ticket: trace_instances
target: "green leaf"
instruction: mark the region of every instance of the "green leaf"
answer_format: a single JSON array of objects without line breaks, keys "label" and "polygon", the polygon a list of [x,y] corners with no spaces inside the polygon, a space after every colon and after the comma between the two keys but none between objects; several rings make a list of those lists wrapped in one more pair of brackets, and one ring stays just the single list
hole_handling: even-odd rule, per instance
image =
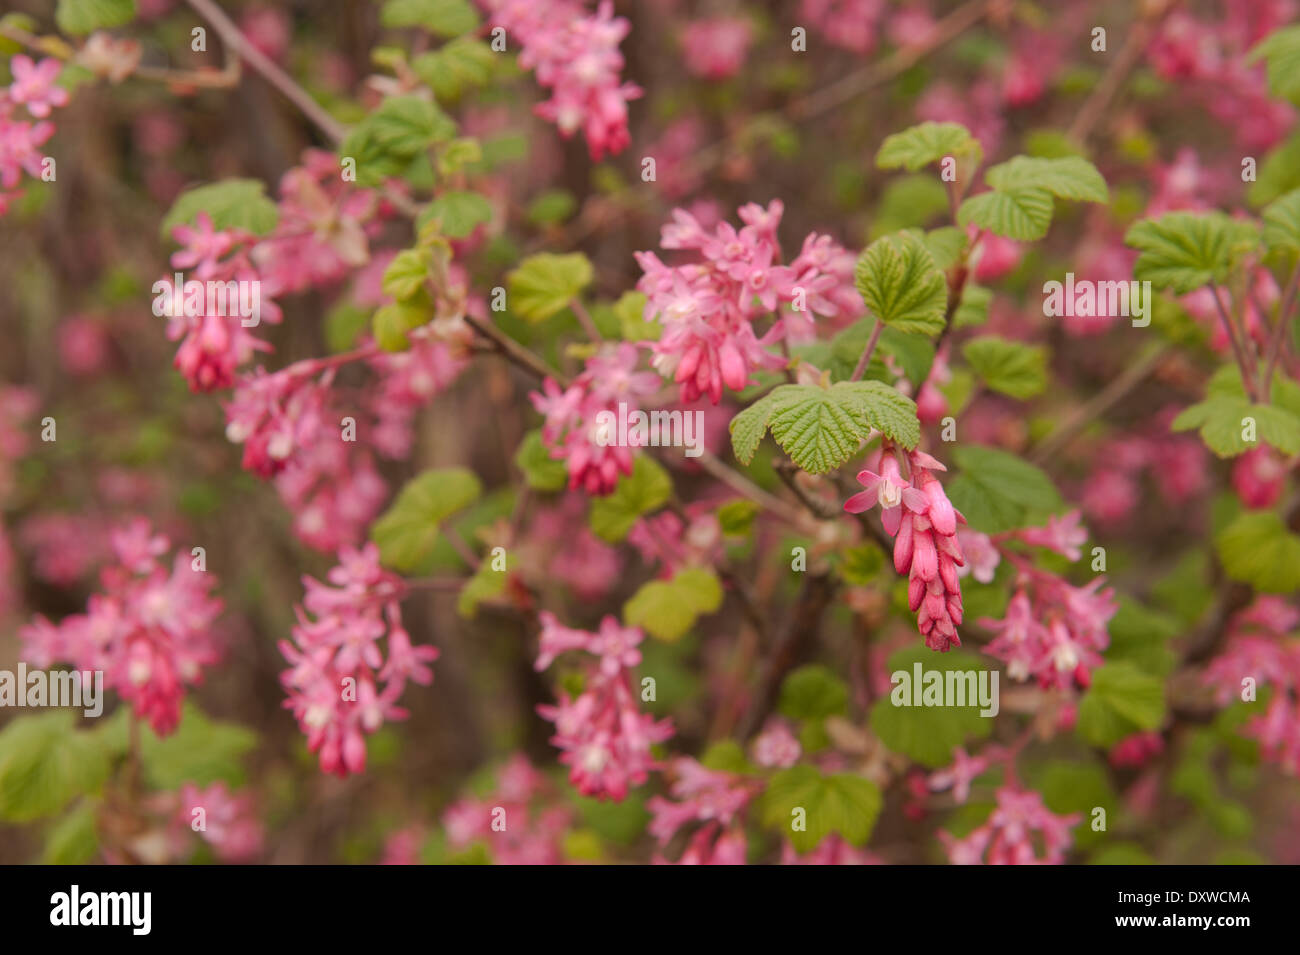
[{"label": "green leaf", "polygon": [[733,418],[730,426],[734,453],[743,464],[749,463],[767,427],[795,464],[809,473],[820,474],[837,468],[854,455],[874,428],[910,450],[919,440],[919,425],[914,401],[880,381],[836,382],[829,388],[812,385],[781,385]]},{"label": "green leaf", "polygon": [[1183,626],[1170,615],[1146,608],[1129,597],[1122,596],[1116,613],[1107,626],[1111,644],[1106,652],[1106,660],[1110,663],[1126,661],[1131,662],[1145,672],[1166,677],[1174,668],[1178,658],[1169,646],[1170,641],[1182,634]]},{"label": "green leaf", "polygon": [[563,461],[552,458],[543,441],[540,430],[532,430],[525,436],[518,449],[514,459],[516,464],[523,473],[528,484],[533,489],[548,492],[560,491],[565,487],[568,477],[567,470]]},{"label": "green leaf", "polygon": [[1041,189],[1060,199],[1101,203],[1109,203],[1109,192],[1104,179],[1094,165],[1079,156],[1052,158],[1034,158],[1018,156],[1006,162],[990,168],[985,175],[985,182],[996,190],[1007,192],[1028,189]]},{"label": "green leaf", "polygon": [[[1224,458],[1237,456],[1258,447],[1261,440],[1287,455],[1300,454],[1300,418],[1278,405],[1253,404],[1241,395],[1211,391],[1205,400],[1187,408],[1170,423],[1174,432],[1197,430],[1205,444],[1218,456]],[[1253,419],[1256,441],[1248,441],[1245,436],[1249,423],[1247,419]]]},{"label": "green leaf", "polygon": [[1281,517],[1273,511],[1245,511],[1234,520],[1216,538],[1217,553],[1226,573],[1231,579],[1249,584],[1257,590],[1266,593],[1288,594],[1300,589],[1300,537],[1290,532]]},{"label": "green leaf", "polygon": [[527,258],[507,276],[508,292],[511,312],[528,321],[536,322],[545,320],[565,309],[593,279],[593,270],[586,256],[580,253],[565,254],[541,253]]},{"label": "green leaf", "polygon": [[440,230],[442,234],[452,238],[463,238],[471,234],[478,226],[491,220],[492,208],[485,197],[478,193],[463,191],[452,191],[443,194],[431,202],[421,213],[416,223],[422,228],[427,222],[437,220],[440,224]]},{"label": "green leaf", "polygon": [[561,189],[552,189],[538,196],[528,205],[528,220],[535,225],[546,225],[559,224],[573,215],[577,207],[577,201],[571,192]]},{"label": "green leaf", "polygon": [[861,254],[855,269],[855,285],[871,313],[885,325],[900,331],[936,335],[943,331],[947,299],[947,283],[924,242],[913,232],[901,232],[876,240]]},{"label": "green leaf", "polygon": [[408,95],[387,98],[350,131],[338,148],[338,156],[355,160],[358,186],[377,186],[387,179],[403,176],[422,166],[429,174],[427,151],[433,144],[451,140],[456,134],[456,124],[435,104],[418,96]]},{"label": "green leaf", "polygon": [[639,455],[634,460],[632,474],[622,476],[611,494],[593,499],[590,514],[590,524],[593,531],[604,540],[613,543],[623,540],[637,520],[667,503],[672,493],[672,480],[662,466],[646,455]]},{"label": "green leaf", "polygon": [[692,567],[681,570],[671,580],[657,580],[646,583],[623,605],[623,619],[628,626],[640,627],[653,636],[668,642],[677,641],[689,631],[700,615],[716,612],[721,605],[723,597],[721,584],[713,572],[704,568]]},{"label": "green leaf", "polygon": [[136,0],[58,0],[55,16],[55,22],[61,32],[74,35],[86,35],[98,30],[119,27],[131,22],[137,15]]},{"label": "green leaf", "polygon": [[1079,703],[1077,729],[1087,742],[1100,747],[1109,747],[1135,732],[1158,729],[1165,719],[1165,695],[1163,679],[1143,672],[1131,662],[1107,663],[1093,672],[1091,686]]},{"label": "green leaf", "polygon": [[495,56],[488,44],[471,36],[461,36],[449,42],[440,49],[423,53],[412,60],[411,67],[418,77],[431,88],[440,101],[454,101],[471,88],[486,85],[491,76]]},{"label": "green leaf", "polygon": [[756,771],[746,757],[739,743],[733,740],[719,740],[709,746],[700,758],[700,764],[711,770],[742,775],[751,775]]},{"label": "green leaf", "polygon": [[958,223],[964,227],[972,224],[1001,236],[1021,241],[1032,241],[1045,237],[1050,226],[1054,209],[1052,194],[1045,189],[1029,187],[987,191],[964,200],[958,211]]},{"label": "green leaf", "polygon": [[457,611],[460,616],[467,619],[475,619],[480,604],[504,594],[507,575],[505,571],[492,570],[491,561],[486,560],[481,562],[475,573],[462,587],[459,593],[457,603]]},{"label": "green leaf", "polygon": [[409,299],[421,292],[428,277],[431,260],[428,252],[422,249],[407,249],[398,253],[389,264],[382,277],[382,291],[400,301]]},{"label": "green leaf", "polygon": [[395,501],[371,528],[371,539],[379,546],[383,563],[399,571],[410,571],[431,553],[438,538],[438,525],[455,513],[475,502],[481,495],[481,483],[473,472],[462,468],[429,469],[411,480],[403,487]]},{"label": "green leaf", "polygon": [[380,20],[383,27],[396,28],[419,26],[436,35],[447,37],[455,37],[477,29],[481,21],[469,0],[388,0],[381,9]]},{"label": "green leaf", "polygon": [[1213,281],[1223,283],[1236,261],[1258,242],[1258,234],[1253,224],[1231,218],[1220,212],[1197,213],[1169,212],[1157,219],[1142,220],[1134,224],[1125,235],[1125,243],[1141,251],[1134,268],[1134,275],[1140,281],[1151,281],[1156,287],[1170,290],[1180,295],[1189,293]]},{"label": "green leaf", "polygon": [[755,502],[745,498],[737,498],[723,504],[718,508],[717,513],[720,528],[725,536],[739,536],[746,535],[750,532],[754,520],[762,508]]},{"label": "green leaf", "polygon": [[961,302],[954,313],[952,322],[954,329],[983,325],[987,322],[994,292],[987,288],[967,282],[963,289]]},{"label": "green leaf", "polygon": [[42,853],[41,864],[46,865],[82,865],[92,862],[99,849],[95,803],[86,801],[66,815],[49,831]]},{"label": "green leaf", "polygon": [[20,823],[55,814],[79,795],[98,792],[109,773],[108,752],[92,732],[78,732],[74,714],[64,709],[13,719],[0,732],[0,820]]},{"label": "green leaf", "polygon": [[[983,738],[989,735],[994,719],[980,716],[980,703],[964,706],[912,706],[895,705],[891,696],[884,696],[873,705],[870,716],[871,729],[887,748],[925,766],[936,768],[951,764],[954,747],[962,746],[970,738]],[[940,655],[923,647],[912,647],[892,655],[888,661],[891,674],[903,671],[913,680],[915,664],[920,663],[924,671],[981,671],[987,669],[972,655],[958,650]]]},{"label": "green leaf", "polygon": [[963,355],[974,371],[990,389],[1020,400],[1028,399],[1043,393],[1047,386],[1047,349],[1042,346],[1031,346],[993,336],[986,336],[969,341],[963,348]]},{"label": "green leaf", "polygon": [[173,229],[179,225],[193,225],[200,212],[207,212],[216,230],[240,229],[259,236],[269,234],[277,226],[278,214],[275,204],[264,193],[264,186],[259,180],[245,179],[230,179],[188,189],[177,198],[164,218],[160,230],[163,238],[170,239]]},{"label": "green leaf", "polygon": [[635,291],[624,292],[612,307],[614,312],[620,323],[621,336],[624,340],[632,342],[655,341],[659,339],[662,329],[658,322],[645,320],[644,315],[648,297],[643,293]]},{"label": "green leaf", "polygon": [[844,681],[828,667],[814,664],[801,667],[790,673],[781,685],[778,709],[782,714],[793,719],[821,719],[834,715],[842,715],[847,711],[848,688]]},{"label": "green leaf", "polygon": [[1269,89],[1272,95],[1290,100],[1294,104],[1300,107],[1300,25],[1291,25],[1276,30],[1253,48],[1246,59],[1249,64],[1262,59],[1266,60]]},{"label": "green leaf", "polygon": [[1262,233],[1263,241],[1270,251],[1284,253],[1292,256],[1300,255],[1300,188],[1286,194],[1272,203],[1263,210],[1263,226]]},{"label": "green leaf", "polygon": [[926,122],[886,137],[877,154],[875,163],[879,169],[903,168],[914,172],[948,157],[973,157],[975,166],[982,160],[982,150],[979,143],[964,126],[956,123]]},{"label": "green leaf", "polygon": [[946,226],[929,231],[925,236],[926,247],[931,253],[938,268],[945,271],[956,264],[967,247],[969,240],[966,232],[954,226]]},{"label": "green leaf", "polygon": [[376,342],[385,350],[391,352],[400,352],[410,347],[407,332],[426,324],[433,315],[427,306],[418,302],[400,302],[380,307],[375,313],[372,320],[372,329]]},{"label": "green leaf", "polygon": [[1013,454],[989,447],[958,444],[952,450],[952,461],[961,468],[961,473],[945,482],[946,491],[954,506],[963,513],[972,528],[987,533],[1000,533],[1039,523],[1048,515],[1059,512],[1065,504],[1050,478],[1041,469]]},{"label": "green leaf", "polygon": [[[800,765],[783,770],[772,777],[762,798],[761,811],[763,824],[788,839],[797,852],[804,853],[815,848],[833,831],[851,845],[862,846],[868,841],[883,803],[881,793],[875,784],[863,777],[847,774],[824,776],[813,766]],[[794,829],[798,808],[803,810],[804,829]]]},{"label": "green leaf", "polygon": [[1109,780],[1106,769],[1097,762],[1079,762],[1061,759],[1051,761],[1029,773],[1028,785],[1041,793],[1045,805],[1052,811],[1060,815],[1081,814],[1085,823],[1076,830],[1076,842],[1081,849],[1102,843],[1111,837],[1105,832],[1094,832],[1088,824],[1093,809],[1099,807],[1106,811],[1108,819],[1113,819],[1120,806],[1119,800]]}]

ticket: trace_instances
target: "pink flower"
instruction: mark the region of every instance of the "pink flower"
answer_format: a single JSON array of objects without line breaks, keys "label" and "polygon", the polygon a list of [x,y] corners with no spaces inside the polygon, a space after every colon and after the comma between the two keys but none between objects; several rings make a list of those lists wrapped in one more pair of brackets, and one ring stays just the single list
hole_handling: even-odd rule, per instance
[{"label": "pink flower", "polygon": [[953,864],[1062,864],[1073,840],[1070,830],[1083,819],[1080,813],[1060,817],[1047,809],[1038,793],[1005,786],[996,791],[997,805],[986,822],[962,839],[956,839],[944,830],[937,833]]},{"label": "pink flower", "polygon": [[952,788],[954,800],[959,804],[963,804],[969,799],[970,787],[974,780],[988,770],[991,762],[990,754],[986,753],[972,759],[961,746],[953,750],[953,764],[945,770],[936,771],[929,776],[928,787],[935,792]]},{"label": "pink flower", "polygon": [[1015,536],[1027,544],[1047,548],[1065,557],[1071,561],[1078,561],[1082,555],[1082,546],[1087,540],[1087,530],[1081,525],[1080,512],[1076,509],[1060,517],[1050,515],[1045,527],[1026,528],[1018,531]]},{"label": "pink flower", "polygon": [[15,103],[24,105],[33,117],[44,118],[50,115],[52,108],[65,106],[69,98],[66,90],[56,85],[62,66],[57,58],[49,57],[36,64],[26,55],[20,54],[12,57],[9,64],[13,79],[7,96]]},{"label": "pink flower", "polygon": [[860,55],[871,53],[877,44],[880,21],[887,8],[883,0],[801,0],[800,9],[801,22],[806,21],[821,34],[826,42]]},{"label": "pink flower", "polygon": [[752,39],[752,27],[747,19],[721,17],[715,19],[695,21],[687,25],[682,40],[686,68],[694,75],[711,80],[725,79],[735,75],[742,67]]},{"label": "pink flower", "polygon": [[[344,548],[338,553],[339,564],[328,573],[328,584],[304,576],[306,592],[302,606],[295,608],[298,622],[292,629],[293,641],[280,641],[280,650],[291,666],[280,675],[288,696],[284,706],[291,710],[308,739],[308,750],[318,753],[321,770],[341,776],[364,771],[366,756],[364,735],[377,731],[385,721],[404,719],[407,713],[396,705],[408,679],[426,685],[432,681],[431,663],[439,657],[436,647],[413,644],[401,621],[400,602],[406,591],[402,579],[380,567],[378,548],[372,542],[359,549]],[[387,660],[379,643],[387,635]]]},{"label": "pink flower", "polygon": [[683,757],[672,760],[671,771],[675,778],[669,789],[672,800],[657,795],[646,802],[646,807],[652,815],[649,831],[663,849],[682,827],[697,822],[704,823],[690,841],[678,864],[743,864],[745,857],[744,829],[740,826],[742,813],[756,794],[754,786],[745,778],[724,772],[709,770],[693,759]]},{"label": "pink flower", "polygon": [[1283,489],[1288,466],[1272,448],[1259,447],[1239,456],[1234,462],[1231,474],[1232,485],[1238,496],[1246,507],[1254,509],[1270,508],[1279,500]]},{"label": "pink flower", "polygon": [[789,768],[797,762],[802,753],[801,745],[786,722],[778,718],[770,718],[762,732],[753,740],[752,751],[755,762],[765,768]]},{"label": "pink flower", "polygon": [[559,761],[570,767],[570,781],[584,794],[623,800],[630,786],[644,783],[655,763],[649,747],[672,736],[674,730],[670,720],[656,721],[652,715],[640,713],[627,669],[640,663],[640,653],[635,648],[643,638],[640,629],[620,627],[613,616],[606,617],[598,634],[562,627],[551,613],[542,613],[537,670],[546,669],[559,653],[580,649],[597,657],[595,665],[588,668],[584,689],[576,699],[563,692],[556,706],[538,706],[538,713],[556,726],[551,742],[563,751]]},{"label": "pink flower", "polygon": [[525,69],[534,69],[538,83],[551,91],[551,98],[534,109],[539,116],[555,124],[566,139],[582,129],[593,161],[621,152],[629,143],[627,102],[640,97],[643,91],[632,83],[619,83],[624,61],[618,47],[631,28],[628,19],[613,16],[613,3],[602,0],[593,16],[586,14],[581,5],[570,0],[482,0],[493,26],[503,26],[523,44],[518,63]]},{"label": "pink flower", "polygon": [[248,795],[235,796],[229,792],[225,783],[218,781],[205,789],[191,783],[182,784],[179,795],[180,805],[178,823],[196,832],[202,839],[212,845],[216,854],[222,861],[236,863],[249,861],[260,853],[263,841],[263,828],[252,811],[252,800]]},{"label": "pink flower", "polygon": [[153,535],[146,521],[138,519],[110,537],[118,561],[101,573],[104,593],[91,596],[86,614],[70,616],[57,626],[40,616],[20,631],[23,657],[41,667],[62,661],[80,670],[104,670],[106,685],[132,704],[136,715],[147,720],[159,736],[171,733],[179,722],[185,685],[201,682],[202,668],[217,661],[221,652],[210,628],[222,609],[221,601],[208,595],[217,582],[208,572],[194,569],[187,552],[177,553],[170,572],[157,559],[169,546],[165,537]]},{"label": "pink flower", "polygon": [[573,811],[557,799],[553,788],[522,754],[514,754],[496,773],[496,789],[481,798],[463,798],[447,809],[442,818],[448,844],[454,849],[463,850],[475,844],[484,845],[494,863],[508,865],[555,865],[564,862],[563,840],[573,821]]},{"label": "pink flower", "polygon": [[1111,749],[1108,756],[1111,765],[1121,768],[1139,768],[1164,750],[1164,741],[1159,733],[1147,731],[1133,734],[1116,743]]},{"label": "pink flower", "polygon": [[857,477],[865,490],[849,498],[843,508],[850,513],[861,513],[879,503],[885,530],[895,538],[894,561],[896,572],[909,574],[909,608],[918,613],[918,626],[929,648],[942,652],[961,644],[956,628],[962,622],[963,608],[957,569],[966,563],[956,535],[958,520],[965,521],[952,506],[939,481],[932,476],[931,469],[946,470],[942,464],[924,452],[914,451],[907,454],[913,481],[903,480],[891,443],[884,442],[879,474],[864,469]]}]

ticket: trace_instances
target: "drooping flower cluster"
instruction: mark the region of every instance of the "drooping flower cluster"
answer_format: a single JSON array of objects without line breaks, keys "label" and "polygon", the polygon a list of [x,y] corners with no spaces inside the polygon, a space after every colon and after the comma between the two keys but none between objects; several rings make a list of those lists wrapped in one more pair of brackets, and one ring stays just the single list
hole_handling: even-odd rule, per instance
[{"label": "drooping flower cluster", "polygon": [[621,474],[632,474],[632,444],[641,438],[628,427],[628,441],[620,444],[618,415],[623,411],[629,416],[637,410],[641,401],[658,390],[659,380],[655,373],[635,371],[639,355],[637,347],[626,342],[606,347],[587,361],[583,372],[563,389],[551,377],[544,380],[542,392],[529,395],[535,408],[546,417],[541,436],[552,458],[565,461],[570,490],[580,488],[592,495],[606,494],[613,490]]},{"label": "drooping flower cluster", "polygon": [[985,652],[1005,662],[1011,679],[1023,681],[1033,676],[1043,688],[1078,686],[1087,687],[1091,680],[1091,671],[1102,664],[1101,652],[1109,645],[1108,623],[1118,609],[1112,589],[1102,589],[1105,579],[1100,576],[1084,587],[1075,587],[1051,572],[1032,566],[1018,555],[1007,553],[1005,557],[1013,561],[1018,571],[1014,594],[1001,621],[981,617],[979,624],[995,634],[995,639],[984,647]]},{"label": "drooping flower cluster", "polygon": [[1066,816],[1055,815],[1045,806],[1041,795],[1034,791],[1005,786],[996,791],[997,805],[986,822],[959,840],[944,830],[937,833],[948,854],[951,863],[960,865],[985,864],[999,865],[1062,864],[1073,841],[1071,829],[1082,820],[1082,815],[1077,813]]},{"label": "drooping flower cluster", "polygon": [[[682,757],[672,760],[671,770],[674,780],[669,789],[672,800],[657,795],[646,802],[646,807],[653,816],[648,830],[657,841],[661,852],[679,831],[688,826],[700,824],[690,837],[686,847],[676,864],[689,865],[745,865],[747,844],[741,815],[758,792],[749,780],[731,773],[708,769],[694,759]],[[656,863],[668,863],[666,858],[659,854]]]},{"label": "drooping flower cluster", "polygon": [[956,535],[958,523],[965,520],[953,507],[933,471],[947,468],[925,452],[908,452],[910,480],[904,479],[892,445],[886,445],[881,454],[878,473],[865,469],[857,475],[864,490],[846,500],[844,510],[858,514],[880,504],[883,527],[895,539],[894,562],[896,571],[909,577],[909,608],[918,614],[918,627],[928,647],[941,653],[962,644],[956,628],[962,623],[963,611],[958,569],[966,562]]},{"label": "drooping flower cluster", "polygon": [[222,609],[222,602],[209,594],[216,585],[215,577],[182,552],[177,554],[170,570],[158,559],[171,547],[167,538],[153,533],[147,521],[140,518],[111,534],[110,542],[117,561],[100,572],[104,592],[91,597],[85,614],[67,617],[57,626],[41,615],[20,631],[23,659],[41,668],[64,662],[81,671],[104,671],[104,685],[131,703],[136,715],[148,721],[158,735],[169,734],[178,724],[186,685],[202,682],[202,668],[218,661],[221,649],[210,628]]},{"label": "drooping flower cluster", "polygon": [[[68,101],[68,91],[56,84],[62,67],[56,58],[46,58],[37,63],[22,54],[11,57],[9,66],[13,79],[9,86],[0,88],[0,215],[5,214],[10,203],[22,193],[17,188],[24,172],[35,178],[40,178],[45,170],[45,157],[40,148],[55,132],[54,124],[47,120],[53,108],[65,106]],[[20,118],[19,107],[23,108],[35,122]]]},{"label": "drooping flower cluster", "polygon": [[550,612],[542,612],[536,669],[543,672],[562,653],[577,650],[593,655],[595,662],[585,668],[584,690],[575,698],[562,691],[558,704],[538,706],[538,713],[556,726],[551,742],[563,751],[559,761],[570,767],[570,781],[585,795],[623,800],[630,786],[643,784],[655,765],[650,746],[668,739],[675,732],[671,721],[640,712],[631,681],[631,670],[642,662],[638,646],[645,637],[639,628],[623,628],[613,616],[605,617],[596,633],[564,627]]},{"label": "drooping flower cluster", "polygon": [[602,0],[594,14],[588,14],[581,2],[565,0],[479,0],[489,14],[491,25],[503,27],[522,44],[519,65],[534,70],[538,83],[551,91],[551,98],[535,107],[536,114],[556,125],[565,139],[582,129],[593,161],[619,153],[630,143],[627,103],[643,95],[640,86],[619,81],[625,60],[617,48],[631,28],[628,19],[614,16],[611,0]]},{"label": "drooping flower cluster", "polygon": [[[371,542],[359,549],[343,548],[339,553],[339,564],[327,573],[328,584],[304,575],[304,604],[295,608],[298,622],[292,629],[292,641],[280,641],[280,650],[291,666],[280,675],[289,697],[284,705],[293,712],[324,772],[345,776],[364,770],[366,755],[364,735],[377,731],[385,721],[405,718],[407,712],[396,705],[408,679],[426,687],[434,680],[430,664],[439,657],[436,647],[413,644],[401,620],[400,601],[407,591],[400,577],[380,567],[378,548]],[[386,655],[379,642],[387,636]]]},{"label": "drooping flower cluster", "polygon": [[[179,289],[174,276],[155,284],[154,313],[168,317],[167,337],[181,342],[173,364],[195,392],[205,392],[232,387],[237,369],[260,351],[269,351],[271,346],[250,332],[252,317],[240,314],[240,288],[247,289],[243,301],[252,304],[252,289],[257,288],[258,322],[278,323],[283,316],[271,300],[262,297],[260,279],[248,256],[255,237],[239,230],[216,230],[207,212],[199,212],[194,225],[177,225],[172,234],[182,248],[170,257],[172,268],[192,270],[192,277],[183,276]],[[206,294],[208,286],[190,283],[219,283],[229,290],[223,307],[216,307],[219,300]],[[190,287],[200,294],[188,293]]]},{"label": "drooping flower cluster", "polygon": [[444,812],[442,820],[449,848],[464,850],[476,843],[485,845],[492,861],[502,865],[554,865],[564,862],[563,837],[573,820],[572,808],[557,799],[547,781],[522,754],[515,754],[498,770],[496,790],[481,798],[462,798]]},{"label": "drooping flower cluster", "polygon": [[[701,260],[678,266],[666,266],[653,251],[635,253],[643,274],[636,287],[647,295],[646,318],[660,321],[664,331],[653,347],[655,369],[678,384],[683,402],[692,402],[704,394],[717,405],[724,387],[736,391],[746,388],[755,369],[782,367],[784,359],[766,348],[784,337],[805,340],[814,328],[814,315],[846,320],[861,314],[863,306],[852,284],[853,256],[828,237],[812,233],[807,236],[798,257],[784,266],[777,235],[784,204],[775,199],[766,208],[750,202],[737,212],[744,225],[739,231],[725,221],[707,231],[693,214],[678,208],[660,233],[662,249],[697,251]],[[760,339],[754,327],[755,319],[774,313],[781,305],[789,305]]]},{"label": "drooping flower cluster", "polygon": [[1215,689],[1220,706],[1239,700],[1258,707],[1256,694],[1267,686],[1271,692],[1265,711],[1252,717],[1242,730],[1245,734],[1258,740],[1264,758],[1277,763],[1289,774],[1300,775],[1300,641],[1293,635],[1300,622],[1300,611],[1280,597],[1263,596],[1232,619],[1225,651],[1211,662],[1204,675],[1204,682]]}]

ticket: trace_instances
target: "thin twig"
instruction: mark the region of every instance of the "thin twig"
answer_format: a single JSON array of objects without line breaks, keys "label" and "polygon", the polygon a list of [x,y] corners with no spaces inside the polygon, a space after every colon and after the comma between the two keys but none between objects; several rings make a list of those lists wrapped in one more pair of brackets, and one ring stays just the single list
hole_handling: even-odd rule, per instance
[{"label": "thin twig", "polygon": [[226,45],[237,52],[241,58],[288,99],[332,141],[339,144],[343,139],[347,129],[327,111],[293,79],[252,44],[242,33],[234,22],[211,0],[187,0],[188,4],[216,30]]},{"label": "thin twig", "polygon": [[1285,334],[1290,322],[1290,313],[1295,303],[1298,289],[1300,289],[1300,263],[1298,263],[1289,280],[1278,309],[1277,322],[1268,345],[1265,373],[1261,384],[1264,400],[1271,400],[1273,374],[1284,345]]},{"label": "thin twig", "polygon": [[865,373],[884,327],[883,323],[877,318],[867,345],[851,376],[849,381],[859,381]]},{"label": "thin twig", "polygon": [[542,379],[550,377],[562,387],[567,387],[568,381],[566,376],[552,368],[541,359],[489,323],[482,322],[467,313],[463,319],[472,328],[487,339],[498,352],[525,370]]}]

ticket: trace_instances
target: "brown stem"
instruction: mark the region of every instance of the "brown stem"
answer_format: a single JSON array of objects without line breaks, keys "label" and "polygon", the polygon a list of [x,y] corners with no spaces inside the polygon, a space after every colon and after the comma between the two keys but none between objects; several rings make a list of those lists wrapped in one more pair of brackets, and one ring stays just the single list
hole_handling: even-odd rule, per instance
[{"label": "brown stem", "polygon": [[562,388],[569,384],[567,377],[552,368],[530,351],[492,325],[467,314],[463,317],[467,324],[490,342],[496,351],[523,369],[542,379],[549,378],[555,380]]},{"label": "brown stem", "polygon": [[1252,402],[1256,400],[1257,395],[1255,386],[1254,377],[1251,372],[1251,364],[1247,358],[1244,344],[1238,341],[1237,328],[1219,297],[1219,287],[1215,282],[1211,281],[1208,286],[1211,291],[1214,303],[1229,339],[1240,371],[1247,396]]},{"label": "brown stem", "polygon": [[1265,371],[1261,385],[1265,400],[1271,400],[1273,374],[1284,346],[1285,334],[1290,321],[1290,313],[1296,301],[1298,288],[1300,290],[1300,263],[1297,263],[1284,292],[1278,311],[1277,322],[1268,345]]},{"label": "brown stem", "polygon": [[883,323],[877,318],[867,345],[854,370],[849,380],[858,381],[862,378],[873,354],[884,327]]},{"label": "brown stem", "polygon": [[341,142],[346,132],[345,127],[332,116],[283,70],[248,41],[233,21],[211,0],[187,0],[188,4],[216,30],[226,45],[232,49],[258,73],[287,98],[331,140],[336,143]]}]

